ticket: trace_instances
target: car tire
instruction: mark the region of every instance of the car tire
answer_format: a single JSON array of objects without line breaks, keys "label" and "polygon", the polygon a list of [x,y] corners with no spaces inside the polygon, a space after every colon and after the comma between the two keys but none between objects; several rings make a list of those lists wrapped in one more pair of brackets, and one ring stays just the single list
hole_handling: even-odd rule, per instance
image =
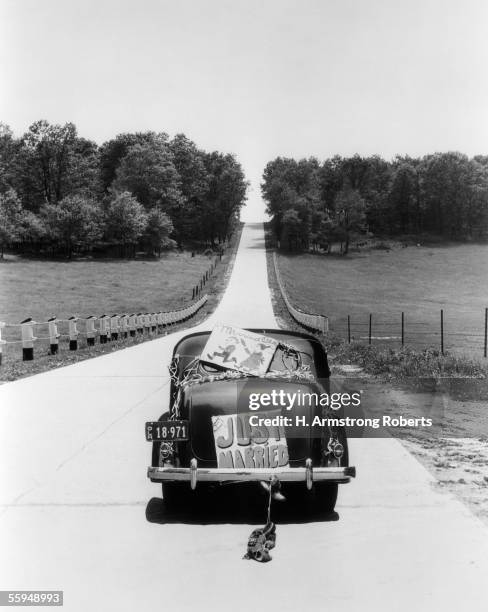
[{"label": "car tire", "polygon": [[162,492],[165,508],[171,511],[198,512],[207,501],[211,498],[212,488],[206,483],[198,483],[197,488],[192,490],[189,482],[170,482],[166,483],[162,483]]},{"label": "car tire", "polygon": [[316,507],[327,514],[334,512],[338,494],[338,483],[319,482],[314,484],[314,490]]},{"label": "car tire", "polygon": [[162,493],[164,505],[166,509],[171,511],[184,509],[189,496],[189,483],[179,483],[169,482],[167,483],[162,483]]}]

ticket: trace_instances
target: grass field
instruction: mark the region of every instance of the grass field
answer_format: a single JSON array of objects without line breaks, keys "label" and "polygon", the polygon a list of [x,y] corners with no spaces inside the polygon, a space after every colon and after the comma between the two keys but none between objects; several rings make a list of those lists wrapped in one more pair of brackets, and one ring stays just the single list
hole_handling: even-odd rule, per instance
[{"label": "grass field", "polygon": [[[9,255],[0,261],[0,321],[8,324],[2,331],[2,337],[11,343],[3,346],[3,362],[0,371],[0,383],[123,348],[151,338],[139,336],[92,347],[86,347],[85,322],[79,322],[79,351],[68,351],[68,323],[62,321],[58,322],[58,331],[61,335],[58,355],[49,355],[48,325],[34,325],[34,335],[39,338],[34,347],[35,361],[23,362],[19,322],[30,316],[37,322],[44,322],[53,315],[62,320],[74,315],[82,318],[92,315],[169,311],[181,308],[192,301],[192,291],[217,256],[172,252],[163,255],[160,260],[77,260],[69,262],[27,259]],[[193,324],[214,310],[227,283],[240,237],[239,230],[234,236],[201,293],[208,296],[207,302],[191,322],[175,324],[178,328]]]},{"label": "grass field", "polygon": [[0,262],[0,321],[17,323],[29,316],[38,321],[45,321],[48,316],[63,318],[73,315],[81,316],[161,310],[169,309],[191,299],[193,287],[211,264],[212,259],[203,255],[196,255],[192,258],[190,252],[165,254],[160,260],[122,260],[100,261],[83,260],[68,262],[28,260],[11,256]]},{"label": "grass field", "polygon": [[351,316],[351,334],[353,339],[368,341],[369,314],[372,313],[372,330],[373,342],[400,344],[401,332],[401,311],[405,313],[405,344],[421,346],[440,346],[440,309],[444,309],[445,348],[479,356],[483,354],[485,308],[488,307],[488,245],[454,245],[448,246],[394,248],[390,251],[372,250],[351,254],[347,256],[293,255],[280,254],[278,260],[283,279],[293,303],[307,311],[325,314],[330,317],[330,330],[345,338],[347,334],[347,315]]}]

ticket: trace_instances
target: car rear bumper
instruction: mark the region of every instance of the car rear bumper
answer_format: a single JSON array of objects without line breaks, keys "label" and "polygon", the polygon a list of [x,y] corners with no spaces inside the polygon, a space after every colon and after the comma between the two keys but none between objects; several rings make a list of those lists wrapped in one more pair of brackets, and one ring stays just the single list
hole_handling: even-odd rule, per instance
[{"label": "car rear bumper", "polygon": [[189,482],[194,489],[198,482],[212,482],[229,483],[269,481],[275,478],[282,482],[305,482],[310,489],[314,482],[325,482],[346,483],[356,476],[356,467],[312,467],[312,462],[308,459],[305,467],[297,468],[277,468],[273,469],[263,468],[247,469],[225,468],[199,468],[195,459],[193,459],[190,468],[164,467],[149,467],[147,476],[153,482]]}]

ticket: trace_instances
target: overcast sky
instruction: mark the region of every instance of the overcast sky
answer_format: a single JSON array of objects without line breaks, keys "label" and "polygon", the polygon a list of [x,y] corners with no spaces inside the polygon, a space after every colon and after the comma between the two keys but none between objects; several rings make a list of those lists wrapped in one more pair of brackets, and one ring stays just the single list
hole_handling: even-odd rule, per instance
[{"label": "overcast sky", "polygon": [[55,123],[74,121],[81,135],[101,143],[121,132],[151,130],[185,134],[205,149],[236,153],[252,185],[243,219],[254,220],[263,214],[259,185],[265,163],[279,155],[301,157],[314,155],[321,159],[337,154],[381,154],[388,159],[397,153],[419,155],[434,151],[459,150],[469,155],[488,152],[488,1],[482,0],[99,0],[0,0],[1,14],[0,50],[1,74],[0,119],[11,126],[17,136],[23,133],[33,121],[43,118]]}]

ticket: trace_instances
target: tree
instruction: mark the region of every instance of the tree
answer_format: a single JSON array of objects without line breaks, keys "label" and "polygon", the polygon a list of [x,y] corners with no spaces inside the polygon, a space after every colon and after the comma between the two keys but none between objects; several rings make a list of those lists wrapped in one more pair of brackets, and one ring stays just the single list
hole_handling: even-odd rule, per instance
[{"label": "tree", "polygon": [[469,198],[472,172],[470,163],[466,155],[456,152],[438,153],[424,157],[422,161],[422,196],[426,207],[425,220],[426,229],[451,238],[457,238],[463,235],[466,228],[465,219],[465,206]]},{"label": "tree", "polygon": [[31,125],[22,140],[22,147],[18,155],[19,177],[23,195],[26,199],[27,207],[35,211],[44,203],[55,204],[61,200],[68,192],[66,181],[70,165],[72,149],[78,136],[75,125],[67,122],[64,126],[50,124],[44,120],[40,120]]},{"label": "tree", "polygon": [[81,250],[88,250],[92,247],[94,242],[101,238],[103,231],[103,224],[101,211],[93,202],[78,195],[66,197],[57,204],[45,204],[41,210],[41,214],[44,219],[50,241],[56,249],[60,247],[64,248],[68,257],[71,258],[74,251]]},{"label": "tree", "polygon": [[173,157],[173,162],[181,181],[180,186],[182,197],[170,207],[167,210],[172,219],[175,231],[175,235],[178,245],[181,246],[184,239],[193,238],[198,240],[200,232],[199,213],[205,208],[205,197],[209,187],[210,176],[205,165],[205,153],[198,149],[195,144],[183,134],[177,134],[169,144]]},{"label": "tree", "polygon": [[394,172],[388,195],[390,226],[396,230],[402,233],[413,231],[417,227],[416,210],[416,174],[415,169],[409,162],[400,162]]},{"label": "tree", "polygon": [[214,152],[205,155],[205,164],[209,177],[209,185],[204,200],[196,211],[197,217],[195,221],[200,224],[200,236],[213,244],[217,240],[222,241],[231,233],[234,224],[239,216],[240,210],[245,201],[248,184],[241,166],[233,155]]},{"label": "tree", "polygon": [[121,254],[125,256],[129,247],[132,251],[132,255],[135,255],[135,246],[143,234],[147,226],[148,218],[144,208],[130,192],[126,191],[122,192],[113,192],[106,211],[106,229],[108,237],[113,240],[121,246]]},{"label": "tree", "polygon": [[160,257],[162,249],[171,247],[175,244],[173,240],[169,239],[174,229],[171,220],[167,214],[156,208],[152,208],[147,215],[147,223],[143,238],[149,253],[157,252],[159,257]]},{"label": "tree", "polygon": [[317,246],[330,252],[330,248],[334,235],[334,222],[333,218],[328,210],[324,211],[317,208],[312,213],[310,236],[310,242],[314,248]]},{"label": "tree", "polygon": [[301,219],[298,211],[294,208],[290,208],[283,214],[282,223],[282,242],[288,245],[288,250],[296,250],[301,246],[305,231],[304,230],[304,226],[303,219]]},{"label": "tree", "polygon": [[12,188],[12,177],[13,167],[12,169],[16,146],[12,131],[9,126],[1,122],[0,123],[0,193],[4,193]]},{"label": "tree", "polygon": [[152,144],[136,144],[131,147],[121,161],[116,173],[116,177],[113,186],[116,191],[128,191],[133,194],[140,203],[148,210],[156,206],[162,210],[167,210],[179,202],[182,196],[180,189],[180,178],[173,163],[172,154],[168,147],[156,146]]},{"label": "tree", "polygon": [[[282,241],[285,228],[285,215],[287,211],[295,210],[301,221],[304,232],[301,242],[304,246],[308,246],[310,238],[311,220],[314,213],[317,209],[324,209],[323,202],[321,198],[320,171],[319,163],[315,158],[303,159],[298,161],[286,158],[278,158],[266,166],[263,176],[264,181],[261,186],[263,197],[267,203],[267,212],[273,217],[273,229],[278,241]],[[288,216],[288,226],[290,219],[294,219],[296,215]]]},{"label": "tree", "polygon": [[20,235],[20,224],[22,216],[22,206],[20,200],[14,190],[10,189],[4,194],[0,194],[0,257],[3,259],[5,247],[19,239]]},{"label": "tree", "polygon": [[24,210],[20,222],[19,232],[20,238],[20,242],[22,245],[26,244],[39,246],[49,233],[44,222],[43,218],[29,210]]},{"label": "tree", "polygon": [[103,144],[100,149],[100,178],[103,191],[108,193],[116,176],[116,172],[122,159],[124,158],[130,148],[136,144],[160,147],[166,145],[168,141],[168,137],[166,133],[145,132],[143,133],[139,132],[137,133],[123,133],[108,141]]},{"label": "tree", "polygon": [[88,199],[99,199],[102,195],[102,188],[99,169],[100,165],[100,152],[96,143],[92,141],[82,138],[76,138],[70,150],[67,170],[64,185],[64,193],[71,195],[77,194],[83,196]]},{"label": "tree", "polygon": [[341,244],[341,252],[345,255],[348,253],[351,233],[364,231],[366,220],[366,203],[357,190],[349,188],[344,188],[337,194],[335,205],[337,227],[341,235],[341,238],[344,242],[344,249]]}]

